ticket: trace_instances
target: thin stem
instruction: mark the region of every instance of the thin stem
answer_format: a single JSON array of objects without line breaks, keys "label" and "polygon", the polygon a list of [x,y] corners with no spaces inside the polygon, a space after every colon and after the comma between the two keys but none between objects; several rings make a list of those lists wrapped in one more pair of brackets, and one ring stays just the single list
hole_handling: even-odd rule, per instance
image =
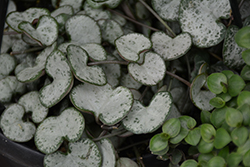
[{"label": "thin stem", "polygon": [[15,31],[11,31],[7,32],[9,31],[4,31],[3,35],[14,35],[21,34]]},{"label": "thin stem", "polygon": [[179,76],[172,73],[168,71],[166,71],[166,74],[171,76],[180,81],[187,85],[189,87],[191,87],[191,83],[180,77]]},{"label": "thin stem", "polygon": [[120,130],[122,131],[118,131],[104,136],[98,137],[92,140],[94,141],[98,141],[104,138],[108,138],[111,137],[122,134],[128,131],[126,130]]},{"label": "thin stem", "polygon": [[[170,91],[172,86],[173,78],[174,77],[171,77],[169,82],[168,91]],[[172,73],[175,74],[176,70],[175,68]]]},{"label": "thin stem", "polygon": [[96,65],[109,64],[115,64],[128,65],[129,63],[130,62],[120,61],[99,61],[97,62],[91,62],[87,64],[90,66]]},{"label": "thin stem", "polygon": [[135,143],[132,144],[122,148],[118,149],[117,150],[118,153],[122,151],[126,150],[130,148],[141,144],[148,143],[150,139],[149,139]]},{"label": "thin stem", "polygon": [[208,53],[220,61],[222,61],[224,60],[215,54],[211,52],[208,52]]},{"label": "thin stem", "polygon": [[[138,149],[134,146],[133,145],[133,149],[135,153],[137,160],[137,161],[140,165],[141,167],[145,167],[144,163],[143,163],[141,155],[139,153]],[[130,142],[133,143],[131,139],[130,138]]]},{"label": "thin stem", "polygon": [[239,8],[240,9],[244,2],[244,0],[241,0],[241,1],[238,6]]},{"label": "thin stem", "polygon": [[16,55],[20,54],[29,53],[37,51],[39,51],[45,48],[46,47],[36,47],[22,51],[14,51],[9,54],[12,55]]},{"label": "thin stem", "polygon": [[187,68],[188,72],[187,70],[188,74],[188,78],[190,79],[191,69],[188,57],[186,56],[188,55],[185,55],[186,65],[187,63]]},{"label": "thin stem", "polygon": [[122,17],[130,21],[135,23],[136,24],[143,26],[154,31],[159,31],[161,30],[152,27],[144,24],[133,19],[122,14],[118,12],[108,8],[107,10],[109,10],[109,11],[121,16]]},{"label": "thin stem", "polygon": [[164,20],[160,18],[158,14],[146,3],[142,0],[138,0],[154,15],[164,26],[165,26],[167,30],[171,33],[172,37],[176,37],[176,35],[172,30],[165,22]]},{"label": "thin stem", "polygon": [[142,101],[143,97],[145,96],[147,91],[148,91],[149,87],[148,85],[144,90],[141,96],[140,97],[139,101]]}]

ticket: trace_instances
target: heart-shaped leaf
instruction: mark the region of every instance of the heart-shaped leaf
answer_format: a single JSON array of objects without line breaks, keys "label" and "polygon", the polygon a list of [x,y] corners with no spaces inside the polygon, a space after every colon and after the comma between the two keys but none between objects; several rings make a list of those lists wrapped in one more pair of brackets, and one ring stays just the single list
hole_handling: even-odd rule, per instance
[{"label": "heart-shaped leaf", "polygon": [[238,110],[242,113],[243,117],[243,125],[248,126],[246,125],[250,125],[250,112],[247,111],[250,111],[250,105],[248,104],[244,104],[240,106],[236,109]]},{"label": "heart-shaped leaf", "polygon": [[73,142],[78,140],[81,136],[83,132],[85,125],[84,117],[83,117],[81,113],[72,107],[64,110],[59,116],[55,117],[49,117],[44,120],[38,127],[35,136],[35,143],[38,149],[42,152],[46,154],[48,154],[54,152],[59,148],[63,141],[63,139],[65,139],[70,142]]},{"label": "heart-shaped leaf", "polygon": [[165,133],[170,136],[170,138],[176,137],[179,133],[181,128],[181,124],[179,120],[180,119],[174,118],[170,118],[172,119],[169,119],[163,124],[162,129],[163,133]]},{"label": "heart-shaped leaf", "polygon": [[58,26],[57,22],[53,17],[44,15],[40,17],[36,26],[36,28],[33,27],[32,24],[26,21],[21,22],[18,26],[18,28],[24,32],[27,35],[38,42],[41,45],[49,46],[51,45],[57,40],[58,36]]},{"label": "heart-shaped leaf", "polygon": [[218,166],[223,167],[221,166],[226,166],[226,161],[221,157],[219,156],[215,156],[209,160],[207,164],[208,167],[213,167]]},{"label": "heart-shaped leaf", "polygon": [[225,116],[226,123],[231,127],[238,127],[242,124],[243,120],[243,116],[242,113],[238,110],[233,108],[227,107],[227,110]]},{"label": "heart-shaped leaf", "polygon": [[187,53],[187,52],[191,47],[192,44],[191,37],[188,33],[184,33],[180,34],[174,38],[173,39],[163,32],[156,32],[152,34],[151,39],[153,46],[154,51],[160,55],[164,60],[173,60],[178,58],[182,56]]},{"label": "heart-shaped leaf", "polygon": [[65,25],[65,28],[68,35],[72,43],[77,43],[81,45],[83,45],[89,43],[95,43],[100,44],[101,42],[101,31],[97,23],[91,18],[85,15],[76,15],[67,20],[67,21]]},{"label": "heart-shaped leaf", "polygon": [[104,19],[109,19],[111,18],[111,14],[108,10],[104,10],[102,7],[98,8],[93,8],[89,5],[87,1],[85,1],[83,7],[83,9],[86,15],[90,16],[92,18],[97,21],[97,20]]},{"label": "heart-shaped leaf", "polygon": [[171,21],[175,21],[178,20],[179,11],[179,7],[181,0],[152,0],[151,2],[154,9],[159,15],[162,19]]},{"label": "heart-shaped leaf", "polygon": [[242,52],[242,57],[245,63],[249,66],[250,64],[250,49],[246,50]]},{"label": "heart-shaped leaf", "polygon": [[225,106],[225,102],[222,98],[218,97],[216,97],[212,98],[209,102],[209,104],[210,104],[216,108],[221,108]]},{"label": "heart-shaped leaf", "polygon": [[244,81],[239,75],[235,74],[233,76],[228,79],[228,91],[229,95],[233,97],[238,95],[243,89],[246,85]]},{"label": "heart-shaped leaf", "polygon": [[250,35],[249,30],[250,32],[250,26],[246,26],[244,27],[237,32],[235,36],[235,40],[237,44],[241,47],[250,49],[250,45],[249,47],[250,41]]},{"label": "heart-shaped leaf", "polygon": [[93,66],[91,67],[87,66],[88,58],[88,56],[85,50],[84,51],[81,47],[74,45],[69,45],[67,49],[67,53],[69,61],[69,62],[72,68],[72,70],[76,78],[82,82],[85,82],[96,85],[104,85],[107,83],[106,76],[102,68],[98,66]]},{"label": "heart-shaped leaf", "polygon": [[225,39],[223,45],[223,61],[228,67],[236,69],[241,68],[244,64],[244,60],[243,60],[241,55],[242,53],[245,49],[242,48],[237,45],[234,38],[236,33],[238,32],[239,28],[235,26],[231,26],[227,29]]},{"label": "heart-shaped leaf", "polygon": [[3,114],[1,116],[0,122],[0,126],[5,136],[14,141],[19,142],[25,142],[30,140],[34,136],[36,129],[35,125],[33,123],[29,122],[24,122],[22,119],[24,115],[25,111],[23,107],[21,105],[17,104],[13,104],[8,107],[8,108],[4,110]]},{"label": "heart-shaped leaf", "polygon": [[73,88],[70,95],[70,98],[72,102],[75,107],[82,111],[88,111],[94,114],[97,119],[99,118],[104,124],[108,125],[112,125],[117,123],[120,121],[127,115],[131,108],[133,103],[133,98],[132,94],[129,89],[126,88],[121,86],[113,90],[111,86],[107,84],[103,86],[98,86],[87,84],[82,84]]},{"label": "heart-shaped leaf", "polygon": [[0,64],[0,80],[9,75],[14,69],[16,65],[16,63],[14,57],[8,54],[0,54],[0,61],[1,59]]},{"label": "heart-shaped leaf", "polygon": [[110,8],[115,8],[119,5],[122,0],[103,0],[105,1],[101,0],[87,0],[87,1],[91,7],[92,6],[94,8],[100,8],[102,6],[106,6]]},{"label": "heart-shaped leaf", "polygon": [[34,66],[25,68],[16,74],[17,79],[21,82],[32,82],[36,80],[41,77],[44,73],[45,66],[47,57],[51,54],[51,52],[55,50],[56,46],[56,43],[53,44],[53,45],[44,49],[37,57],[35,61],[35,65]]},{"label": "heart-shaped leaf", "polygon": [[200,131],[202,138],[205,142],[210,143],[214,141],[214,137],[216,136],[216,131],[214,127],[210,124],[202,124],[200,127]]},{"label": "heart-shaped leaf", "polygon": [[102,37],[104,41],[108,41],[110,43],[114,45],[115,40],[121,36],[123,35],[123,31],[120,25],[115,21],[106,19],[106,20],[103,19],[98,21],[98,25],[100,26],[102,34]]},{"label": "heart-shaped leaf", "polygon": [[153,154],[160,155],[164,155],[169,149],[169,147],[167,138],[165,138],[164,133],[160,133],[162,134],[157,134],[152,137],[149,144],[150,150]]},{"label": "heart-shaped leaf", "polygon": [[227,107],[222,107],[224,108],[215,109],[210,115],[210,120],[213,125],[217,128],[221,127],[222,125],[225,121],[225,116],[227,109]]},{"label": "heart-shaped leaf", "polygon": [[170,139],[170,143],[175,144],[179,143],[188,135],[189,131],[189,130],[183,127],[181,127],[179,134],[173,138]]},{"label": "heart-shaped leaf", "polygon": [[216,130],[216,134],[213,144],[214,142],[214,147],[217,149],[221,149],[226,146],[230,141],[231,143],[231,138],[227,131],[223,128],[220,128]]},{"label": "heart-shaped leaf", "polygon": [[179,19],[181,26],[182,31],[190,33],[194,44],[199,47],[210,47],[215,45],[222,41],[226,32],[226,28],[224,24],[217,22],[221,18],[229,18],[231,9],[230,4],[228,0],[222,0],[218,2],[217,0],[194,0],[196,1],[190,0],[182,0],[180,4],[180,8]]},{"label": "heart-shaped leaf", "polygon": [[239,147],[245,143],[246,142],[249,135],[248,130],[247,128],[243,126],[244,127],[235,128],[231,133],[232,141],[235,145]]},{"label": "heart-shaped leaf", "polygon": [[45,67],[46,73],[54,79],[52,83],[40,89],[40,97],[41,103],[45,106],[49,108],[53,106],[63,99],[65,97],[72,87],[73,83],[73,75],[72,75],[70,67],[66,58],[59,50],[55,50],[48,56]]},{"label": "heart-shaped leaf", "polygon": [[242,155],[240,156],[244,156],[246,153],[247,152],[250,150],[250,139],[248,139],[244,144],[238,147],[236,152],[240,154]]},{"label": "heart-shaped leaf", "polygon": [[31,23],[32,23],[34,19],[38,19],[40,16],[45,15],[50,15],[50,11],[49,13],[48,9],[42,8],[30,8],[25,11],[20,13],[21,12],[12,12],[8,14],[6,18],[6,22],[9,26],[10,27],[14,30],[20,33],[22,33],[22,30],[19,29],[18,26],[21,22],[25,21]]},{"label": "heart-shaped leaf", "polygon": [[226,158],[226,159],[228,166],[232,167],[235,166],[241,166],[239,165],[243,158],[241,154],[235,152],[231,152]]},{"label": "heart-shaped leaf", "polygon": [[198,126],[197,128],[195,128],[190,131],[189,132],[187,136],[185,137],[185,141],[189,144],[195,146],[198,144],[201,138],[200,129]]},{"label": "heart-shaped leaf", "polygon": [[130,63],[128,66],[128,68],[129,72],[134,79],[139,82],[145,85],[155,85],[161,81],[164,78],[166,69],[165,63],[163,59],[157,54],[152,52],[147,52],[144,56],[144,63],[141,65],[140,65],[136,63]]},{"label": "heart-shaped leaf", "polygon": [[248,91],[243,91],[238,95],[237,100],[238,107],[239,106],[246,104],[249,104],[250,98],[250,92]]},{"label": "heart-shaped leaf", "polygon": [[135,89],[137,90],[138,89],[142,86],[142,84],[134,80],[131,76],[132,75],[127,74],[123,74],[121,78],[120,85],[124,86],[128,88]]},{"label": "heart-shaped leaf", "polygon": [[226,76],[222,73],[214,73],[210,75],[209,75],[207,79],[207,85],[210,91],[216,94],[225,93],[227,92],[227,88],[228,80]]},{"label": "heart-shaped leaf", "polygon": [[16,94],[21,94],[25,92],[26,88],[25,84],[18,81],[15,76],[8,76],[0,80],[0,102],[3,103],[10,102],[13,95]]},{"label": "heart-shaped leaf", "polygon": [[210,153],[213,149],[214,147],[213,142],[208,143],[206,142],[201,138],[201,139],[197,147],[198,151],[201,153]]},{"label": "heart-shaped leaf", "polygon": [[139,59],[139,53],[149,49],[152,47],[152,43],[151,42],[148,38],[141,34],[137,33],[129,33],[131,34],[124,35],[119,38],[116,41],[115,39],[115,43],[117,50],[122,58],[123,58],[128,61],[135,62],[137,62]]},{"label": "heart-shaped leaf", "polygon": [[102,160],[100,152],[97,146],[94,142],[89,139],[83,139],[76,142],[70,142],[68,146],[69,151],[66,155],[63,153],[59,152],[59,151],[52,154],[46,155],[44,159],[44,165],[47,167],[54,167],[58,166],[63,167],[68,167],[73,165],[76,167],[83,167],[81,166],[90,167],[100,167],[101,165]]},{"label": "heart-shaped leaf", "polygon": [[150,106],[145,107],[139,102],[140,101],[134,100],[134,104],[129,113],[123,120],[122,123],[126,129],[136,134],[150,133],[154,131],[160,127],[166,119],[170,110],[172,102],[172,98],[168,92],[158,92],[152,99],[149,105]]},{"label": "heart-shaped leaf", "polygon": [[97,142],[96,143],[99,149],[102,156],[102,166],[104,167],[106,166],[115,167],[116,162],[115,151],[113,146],[110,140],[106,139],[103,139]]},{"label": "heart-shaped leaf", "polygon": [[199,109],[209,111],[213,109],[214,107],[211,105],[209,103],[210,100],[215,97],[215,94],[207,90],[200,90],[205,86],[206,82],[206,74],[202,73],[203,74],[199,74],[193,81],[191,85],[190,93],[190,97],[195,106],[197,106]]},{"label": "heart-shaped leaf", "polygon": [[60,0],[59,3],[59,5],[60,7],[68,5],[72,6],[74,10],[74,13],[78,13],[76,12],[80,11],[82,3],[83,3],[83,0]]},{"label": "heart-shaped leaf", "polygon": [[43,121],[46,117],[48,113],[48,108],[43,106],[40,101],[39,96],[39,92],[35,91],[32,91],[24,95],[19,99],[18,104],[22,105],[24,108],[26,113],[31,112],[32,112],[32,119],[35,123],[39,123]]}]

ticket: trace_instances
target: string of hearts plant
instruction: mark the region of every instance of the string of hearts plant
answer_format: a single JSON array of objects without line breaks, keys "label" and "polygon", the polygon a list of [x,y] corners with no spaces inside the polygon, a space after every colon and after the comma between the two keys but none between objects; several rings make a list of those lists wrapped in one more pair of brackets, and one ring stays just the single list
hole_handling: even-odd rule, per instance
[{"label": "string of hearts plant", "polygon": [[[45,167],[67,166],[116,167],[131,166],[139,166],[129,158],[119,157],[118,153],[119,147],[117,140],[133,135],[146,134],[151,136],[147,139],[150,151],[171,166],[191,167],[202,166],[248,166],[250,157],[250,137],[249,133],[250,117],[249,57],[250,35],[249,31],[250,18],[244,18],[244,28],[240,30],[232,22],[231,6],[229,0],[190,0],[148,1],[108,0],[102,1],[84,0],[51,0],[55,10],[51,11],[44,8],[32,7],[22,12],[12,11],[6,17],[7,28],[3,40],[0,57],[0,102],[4,104],[6,108],[0,117],[0,127],[4,135],[14,141],[22,143],[33,139],[38,150],[45,154],[44,163]],[[249,5],[250,1],[242,1],[242,10],[245,5]],[[188,151],[180,149],[184,145],[188,145]],[[194,112],[201,117],[191,117]],[[222,52],[222,58],[216,55]]]}]

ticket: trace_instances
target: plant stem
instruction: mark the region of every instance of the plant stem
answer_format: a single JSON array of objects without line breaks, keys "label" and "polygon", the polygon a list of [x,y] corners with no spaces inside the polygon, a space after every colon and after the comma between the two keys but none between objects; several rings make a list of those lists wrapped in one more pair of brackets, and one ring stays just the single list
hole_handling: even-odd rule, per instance
[{"label": "plant stem", "polygon": [[[168,90],[166,91],[170,91],[172,86],[173,78],[174,77],[171,77],[169,83]],[[175,74],[176,70],[175,68],[172,73]]]},{"label": "plant stem", "polygon": [[16,55],[20,54],[29,53],[37,51],[39,51],[45,48],[46,47],[36,47],[22,51],[14,51],[9,54],[12,55]]},{"label": "plant stem", "polygon": [[117,151],[118,153],[122,151],[130,148],[141,144],[148,143],[150,139],[149,139],[135,143],[132,144],[119,149],[117,149]]},{"label": "plant stem", "polygon": [[[138,151],[138,149],[134,146],[133,145],[133,149],[135,153],[137,160],[137,161],[140,165],[141,167],[145,167],[144,162],[143,164],[142,158]],[[133,142],[130,138],[130,142],[133,143]]]},{"label": "plant stem", "polygon": [[185,58],[187,66],[188,77],[190,80],[191,69],[188,57],[187,56],[186,54],[185,57]]},{"label": "plant stem", "polygon": [[148,91],[149,87],[148,85],[144,90],[139,100],[141,102],[142,101],[144,96],[145,96],[147,91]]},{"label": "plant stem", "polygon": [[10,31],[8,32],[6,31],[2,34],[5,35],[14,35],[21,34],[15,31]]},{"label": "plant stem", "polygon": [[142,0],[138,0],[154,15],[154,16],[162,23],[171,34],[172,37],[176,37],[176,35],[172,30],[165,22],[163,19],[161,19],[159,15],[146,3]]},{"label": "plant stem", "polygon": [[208,53],[220,61],[222,61],[224,60],[215,54],[211,52],[208,52]]},{"label": "plant stem", "polygon": [[240,2],[238,8],[240,9],[244,2],[244,0],[240,0],[242,1]]},{"label": "plant stem", "polygon": [[126,130],[122,130],[115,132],[104,136],[98,137],[92,140],[94,141],[98,141],[104,138],[108,138],[111,137],[122,134],[128,131]]},{"label": "plant stem", "polygon": [[130,21],[135,23],[136,24],[143,26],[154,31],[160,31],[160,30],[147,25],[137,21],[133,19],[122,14],[118,12],[108,8],[107,10],[109,10],[109,11],[121,16],[122,17]]},{"label": "plant stem", "polygon": [[166,74],[171,76],[180,81],[187,85],[189,87],[191,87],[191,83],[180,77],[179,76],[172,73],[168,71],[166,71]]},{"label": "plant stem", "polygon": [[115,64],[128,65],[129,63],[130,62],[122,61],[99,61],[97,62],[91,62],[87,64],[90,66],[96,65],[109,64]]}]

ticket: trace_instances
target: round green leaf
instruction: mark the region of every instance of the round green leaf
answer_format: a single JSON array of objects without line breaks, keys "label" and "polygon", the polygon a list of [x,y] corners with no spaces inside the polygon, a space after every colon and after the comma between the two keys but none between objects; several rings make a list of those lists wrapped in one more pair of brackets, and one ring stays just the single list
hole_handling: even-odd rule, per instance
[{"label": "round green leaf", "polygon": [[40,99],[42,104],[48,108],[53,106],[62,100],[68,93],[73,85],[73,75],[72,75],[70,67],[66,58],[59,50],[55,50],[48,56],[45,67],[46,73],[54,79],[52,83],[43,87],[39,92],[40,94]]},{"label": "round green leaf", "polygon": [[181,129],[178,135],[173,138],[170,139],[170,143],[174,144],[178,144],[179,143],[188,135],[189,131],[188,129],[181,127]]},{"label": "round green leaf", "polygon": [[231,133],[232,140],[235,145],[239,147],[245,143],[248,137],[249,133],[248,134],[248,129],[245,127],[237,127],[239,128],[235,128]]},{"label": "round green leaf", "polygon": [[213,142],[216,134],[216,131],[214,127],[210,124],[204,123],[206,124],[202,124],[200,127],[200,131],[202,138],[205,142],[209,143]]},{"label": "round green leaf", "polygon": [[180,121],[182,127],[188,129],[189,130],[193,129],[196,125],[197,124],[194,118],[193,118],[189,116],[184,116],[186,115],[182,116],[178,118]]},{"label": "round green leaf", "polygon": [[84,117],[83,117],[81,113],[72,107],[64,110],[59,116],[49,117],[44,120],[38,127],[35,136],[35,143],[38,149],[42,152],[46,154],[48,154],[56,151],[60,146],[63,142],[63,138],[70,142],[73,142],[78,140],[81,136],[83,132],[85,125]]},{"label": "round green leaf", "polygon": [[247,152],[246,153],[243,158],[243,163],[246,167],[247,166],[250,164],[250,150]]},{"label": "round green leaf", "polygon": [[181,127],[181,125],[179,119],[175,118],[172,118],[168,120],[163,124],[162,129],[163,133],[166,133],[167,134],[172,138],[178,135],[180,131]]},{"label": "round green leaf", "polygon": [[184,55],[188,52],[191,47],[192,44],[191,37],[188,33],[183,33],[179,35],[174,38],[169,37],[168,35],[163,32],[154,32],[151,37],[151,40],[153,44],[153,48],[155,52],[159,54],[165,61],[168,60],[173,60],[178,58]]},{"label": "round green leaf", "polygon": [[164,138],[162,134],[158,134],[154,135],[151,139],[149,144],[150,150],[153,154],[154,154],[161,151],[165,150],[168,146],[168,140],[165,138]]},{"label": "round green leaf", "polygon": [[226,93],[217,94],[216,97],[218,97],[222,99],[223,99],[224,102],[227,102],[231,100],[232,99],[232,95],[231,97],[228,92]]},{"label": "round green leaf", "polygon": [[228,155],[226,159],[228,166],[229,167],[234,167],[239,166],[239,165],[243,158],[241,154],[234,152],[232,152],[232,153]]},{"label": "round green leaf", "polygon": [[[144,107],[139,101],[135,100],[134,99],[134,103],[130,111],[127,116],[122,121],[124,128],[134,133],[135,134],[150,133],[154,131],[160,127],[166,119],[170,111],[172,103],[172,99],[169,93],[167,92],[158,92],[152,99],[149,105],[150,106]],[[172,137],[174,132],[172,131],[178,131],[178,132],[175,133],[179,133],[179,132],[178,129],[180,126],[179,120],[177,118],[177,123],[176,127],[172,127],[172,126],[167,130],[163,130],[164,133],[166,133]],[[170,125],[173,125],[173,123],[170,123]],[[164,126],[163,129],[165,129]]]},{"label": "round green leaf", "polygon": [[17,104],[13,104],[9,106],[9,107],[5,109],[1,116],[0,121],[0,126],[2,130],[4,135],[10,139],[17,142],[26,142],[33,138],[34,135],[36,131],[36,128],[34,124],[30,122],[24,122],[22,119],[25,113],[25,110],[21,105]]},{"label": "round green leaf", "polygon": [[236,33],[235,38],[235,40],[237,44],[241,47],[250,49],[250,26],[247,26],[242,28]]},{"label": "round green leaf", "polygon": [[199,143],[201,136],[200,132],[200,128],[198,127],[195,128],[189,131],[188,135],[185,137],[185,141],[189,144],[193,146],[195,146]]},{"label": "round green leaf", "polygon": [[0,61],[1,59],[0,64],[0,80],[7,76],[15,69],[16,63],[14,57],[8,54],[0,54]]},{"label": "round green leaf", "polygon": [[250,49],[246,50],[242,52],[242,57],[246,64],[249,65],[250,65]]},{"label": "round green leaf", "polygon": [[232,97],[236,96],[242,91],[246,84],[245,83],[243,79],[238,75],[234,74],[233,76],[228,79],[228,92]]},{"label": "round green leaf", "polygon": [[216,94],[225,93],[227,92],[227,87],[226,85],[228,84],[227,77],[222,73],[214,73],[210,75],[207,78],[207,85],[210,91]]},{"label": "round green leaf", "polygon": [[181,164],[181,166],[179,167],[198,167],[198,163],[194,160],[190,159],[185,161]]},{"label": "round green leaf", "polygon": [[70,94],[70,98],[73,105],[77,108],[82,111],[86,111],[91,112],[95,115],[96,119],[100,119],[104,124],[109,125],[113,125],[119,122],[120,121],[127,115],[131,108],[133,103],[133,98],[132,94],[130,90],[124,87],[120,86],[113,90],[111,86],[107,84],[103,86],[98,86],[87,84],[81,84],[73,88]]},{"label": "round green leaf", "polygon": [[95,43],[100,44],[101,42],[101,32],[100,28],[96,22],[91,18],[85,15],[76,15],[67,20],[65,27],[66,31],[69,36],[72,43],[76,43],[82,45],[89,43]]},{"label": "round green leaf", "polygon": [[141,34],[137,33],[129,33],[131,34],[124,35],[115,40],[115,44],[118,51],[121,57],[128,61],[135,62],[137,62],[139,59],[139,53],[150,49],[152,45],[151,41],[148,38]]},{"label": "round green leaf", "polygon": [[[218,1],[214,0],[210,1],[196,0],[197,1],[189,0],[182,0],[180,4],[180,8],[179,19],[181,26],[182,31],[190,33],[194,44],[199,47],[210,47],[216,45],[224,39],[226,28],[223,24],[217,21],[221,18],[229,18],[231,9],[230,4],[228,0],[224,0]],[[213,13],[213,15],[210,14]]]},{"label": "round green leaf", "polygon": [[202,111],[201,112],[200,118],[202,123],[210,123],[210,119],[211,113],[207,111],[204,110]]},{"label": "round green leaf", "polygon": [[245,104],[242,105],[237,108],[237,110],[238,110],[242,113],[243,117],[243,125],[248,126],[246,125],[250,125],[250,111],[249,113],[250,109],[250,105],[245,103]]},{"label": "round green leaf", "polygon": [[225,159],[227,159],[227,158],[229,154],[229,146],[227,146],[225,147],[219,150],[221,151],[218,152],[218,156],[220,156]]},{"label": "round green leaf", "polygon": [[161,81],[164,78],[166,69],[165,63],[163,59],[157,54],[152,52],[147,52],[144,57],[144,63],[141,65],[140,65],[136,63],[130,63],[128,66],[128,68],[129,72],[134,79],[140,83],[144,84],[145,85],[155,85]]},{"label": "round green leaf", "polygon": [[206,162],[210,160],[210,159],[214,157],[214,155],[211,151],[210,153],[201,153],[198,158],[198,162],[200,163],[201,161],[205,161]]},{"label": "round green leaf", "polygon": [[207,166],[210,167],[225,167],[226,166],[226,162],[223,158],[219,156],[216,156],[212,158],[208,161]]},{"label": "round green leaf", "polygon": [[221,127],[222,125],[225,121],[225,116],[227,109],[227,107],[222,107],[224,108],[216,109],[211,113],[210,120],[213,125],[217,128]]},{"label": "round green leaf", "polygon": [[250,98],[250,92],[248,91],[243,91],[238,95],[237,99],[237,103],[239,107],[240,106],[244,104],[249,104]]},{"label": "round green leaf", "polygon": [[250,139],[248,139],[245,143],[237,148],[237,153],[241,154],[243,157],[246,153],[247,152],[250,150]]},{"label": "round green leaf", "polygon": [[87,66],[88,59],[88,55],[87,52],[80,47],[75,45],[69,45],[67,49],[67,54],[69,62],[71,66],[73,72],[76,78],[82,82],[85,82],[96,85],[104,85],[107,83],[106,76],[102,68],[98,66],[90,66],[92,67]]},{"label": "round green leaf", "polygon": [[231,143],[231,138],[227,131],[223,128],[220,128],[216,130],[216,134],[213,144],[214,142],[214,147],[217,149],[221,149],[226,146],[230,141]]},{"label": "round green leaf", "polygon": [[209,102],[209,104],[210,104],[216,108],[221,108],[225,106],[225,102],[222,98],[218,97],[216,97],[212,98]]},{"label": "round green leaf", "polygon": [[225,114],[225,119],[228,125],[232,127],[238,127],[242,124],[243,120],[243,116],[241,112],[240,111],[233,108],[227,108],[226,115]]},{"label": "round green leaf", "polygon": [[34,28],[32,24],[27,21],[24,21],[19,24],[18,27],[21,30],[27,35],[38,42],[40,46],[41,45],[49,46],[51,45],[57,40],[58,36],[58,26],[57,22],[54,18],[50,16],[45,15],[40,17],[36,26],[36,28]]},{"label": "round green leaf", "polygon": [[200,153],[208,153],[212,151],[214,147],[213,142],[208,143],[206,142],[202,139],[201,139],[197,147]]},{"label": "round green leaf", "polygon": [[66,167],[73,166],[78,167],[87,166],[96,167],[100,167],[102,162],[102,158],[99,150],[97,146],[94,142],[89,139],[85,138],[87,139],[82,139],[76,142],[70,142],[68,146],[69,150],[67,154],[60,152],[59,151],[52,154],[49,154],[45,156],[44,161],[44,165],[47,167],[57,167],[55,166]]}]

